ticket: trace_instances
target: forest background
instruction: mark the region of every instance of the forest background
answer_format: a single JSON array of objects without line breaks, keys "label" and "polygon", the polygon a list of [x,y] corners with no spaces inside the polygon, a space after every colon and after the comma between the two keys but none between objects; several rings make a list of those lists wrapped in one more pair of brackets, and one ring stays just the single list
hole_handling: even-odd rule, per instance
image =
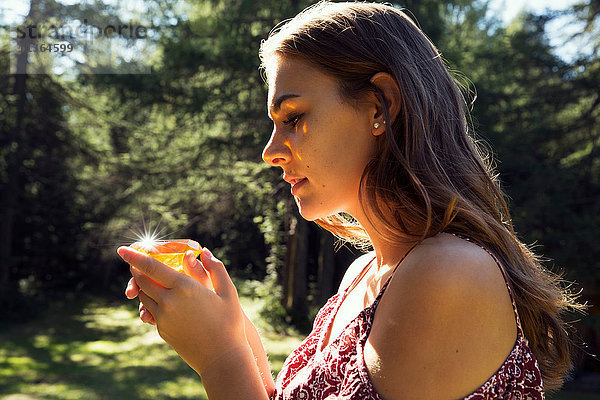
[{"label": "forest background", "polygon": [[[276,23],[291,17],[312,2],[296,0],[279,1],[223,0],[161,0],[62,2],[51,0],[33,0],[23,24],[0,26],[0,332],[41,318],[58,304],[93,304],[97,301],[123,302],[123,291],[130,270],[115,256],[116,247],[136,240],[143,232],[158,232],[159,236],[191,238],[214,250],[237,282],[251,283],[253,295],[263,298],[260,315],[275,329],[284,333],[290,326],[306,333],[318,308],[334,293],[345,268],[360,251],[336,244],[331,235],[299,217],[281,173],[262,162],[260,155],[273,127],[266,115],[266,87],[258,71],[258,46]],[[546,266],[582,288],[581,301],[591,304],[588,315],[572,316],[581,344],[575,377],[600,372],[600,364],[594,356],[600,349],[600,160],[600,0],[586,0],[565,10],[521,14],[506,25],[490,11],[485,0],[407,0],[393,5],[407,8],[439,49],[459,81],[469,89],[475,133],[492,151],[520,238],[546,257]],[[87,25],[102,29],[99,35],[65,30]],[[568,58],[556,54],[556,41],[571,46]],[[550,40],[547,27],[559,20],[564,28]],[[49,52],[45,44],[73,46],[70,51]],[[126,25],[139,30],[117,29]]]}]

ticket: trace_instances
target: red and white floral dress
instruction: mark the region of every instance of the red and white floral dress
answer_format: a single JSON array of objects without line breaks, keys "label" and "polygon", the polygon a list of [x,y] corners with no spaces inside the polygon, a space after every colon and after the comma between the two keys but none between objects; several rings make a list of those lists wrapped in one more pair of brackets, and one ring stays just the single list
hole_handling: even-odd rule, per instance
[{"label": "red and white floral dress", "polygon": [[[391,276],[381,289],[373,303],[365,308],[346,327],[338,337],[334,339],[321,351],[317,352],[332,324],[333,319],[345,296],[348,289],[331,297],[316,316],[312,332],[287,358],[277,378],[275,392],[271,398],[275,400],[358,400],[383,399],[376,391],[369,377],[363,356],[364,346],[370,331],[378,304],[390,281]],[[483,385],[463,399],[471,400],[496,399],[527,400],[545,399],[540,369],[524,335],[511,289],[504,270],[494,255],[484,248],[494,259],[502,272],[512,301],[517,327],[517,337],[514,347],[500,368]],[[467,238],[456,235],[460,238],[474,242]]]}]

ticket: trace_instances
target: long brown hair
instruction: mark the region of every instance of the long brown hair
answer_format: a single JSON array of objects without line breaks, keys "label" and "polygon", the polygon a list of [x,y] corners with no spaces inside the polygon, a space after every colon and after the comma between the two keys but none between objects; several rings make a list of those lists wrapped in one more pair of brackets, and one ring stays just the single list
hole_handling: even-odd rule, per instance
[{"label": "long brown hair", "polygon": [[[386,133],[378,137],[378,155],[365,167],[360,188],[361,204],[367,215],[380,223],[380,234],[389,241],[400,241],[408,238],[422,240],[444,231],[465,235],[487,247],[501,260],[509,278],[526,338],[539,363],[545,388],[550,390],[559,388],[572,367],[568,326],[563,319],[565,311],[582,308],[563,285],[560,277],[545,269],[536,255],[518,239],[513,228],[505,198],[488,157],[471,134],[467,118],[467,105],[458,84],[449,72],[438,50],[409,18],[399,10],[387,5],[367,3],[333,3],[322,1],[306,9],[296,17],[275,27],[267,40],[261,43],[260,54],[263,70],[271,56],[295,57],[311,63],[339,81],[340,97],[351,105],[368,93],[375,93],[384,106]],[[366,232],[347,215],[333,215],[315,221],[321,226],[343,239],[359,245],[370,242]],[[369,80],[373,75],[382,71],[393,75],[401,91],[401,110],[395,121],[390,121],[385,98]]]}]

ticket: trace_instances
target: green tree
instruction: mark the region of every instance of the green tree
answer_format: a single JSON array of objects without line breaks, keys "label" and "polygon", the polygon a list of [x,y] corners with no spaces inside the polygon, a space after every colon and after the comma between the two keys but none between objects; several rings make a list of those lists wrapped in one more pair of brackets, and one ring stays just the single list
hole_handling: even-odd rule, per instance
[{"label": "green tree", "polygon": [[[472,115],[478,137],[491,145],[503,185],[509,196],[515,226],[524,242],[537,245],[536,250],[548,259],[547,267],[556,271],[564,270],[566,278],[584,288],[583,299],[596,304],[600,299],[600,280],[599,249],[596,244],[600,215],[599,157],[600,131],[599,60],[597,47],[590,46],[593,52],[583,51],[574,60],[565,60],[557,56],[548,39],[547,24],[565,12],[552,15],[522,14],[506,28],[468,18],[462,20],[468,24],[453,27],[461,32],[449,36],[450,52],[446,53],[452,65],[470,78],[477,96]],[[597,337],[598,317],[585,318],[584,335],[595,353],[600,344]],[[576,13],[571,15],[575,24],[581,21],[596,21],[588,14]],[[574,10],[592,10],[593,2]],[[583,34],[594,29],[586,22]]]},{"label": "green tree", "polygon": [[[70,119],[73,108],[83,105],[89,107],[90,99],[80,102],[72,94],[69,80],[56,75],[54,68],[58,65],[57,58],[39,49],[55,39],[56,27],[62,27],[74,21],[90,20],[101,26],[109,21],[118,25],[121,20],[107,4],[65,6],[51,0],[32,0],[26,18],[19,27],[11,26],[2,27],[2,77],[1,93],[3,123],[0,127],[0,261],[0,313],[25,317],[27,299],[35,298],[40,301],[64,296],[85,286],[86,280],[93,281],[88,262],[96,246],[90,246],[90,224],[99,219],[96,209],[86,196],[91,192],[84,186],[88,181],[80,179],[86,170],[101,162],[94,145],[95,132],[84,131]],[[74,41],[74,49],[85,49],[86,43]],[[9,33],[16,30],[17,40],[11,43]],[[10,71],[9,64],[11,57],[15,60],[15,71]],[[107,185],[101,189],[106,193]],[[65,60],[72,56],[65,54]]]}]

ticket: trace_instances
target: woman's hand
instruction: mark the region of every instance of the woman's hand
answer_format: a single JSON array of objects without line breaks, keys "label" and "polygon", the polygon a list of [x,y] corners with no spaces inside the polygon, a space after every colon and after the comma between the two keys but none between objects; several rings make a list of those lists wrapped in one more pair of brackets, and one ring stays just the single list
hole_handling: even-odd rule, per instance
[{"label": "woman's hand", "polygon": [[[207,288],[214,291],[211,279],[201,263],[200,262],[191,251],[184,257],[183,264],[184,273],[193,278]],[[139,314],[142,322],[156,325],[156,320],[140,300],[139,307]],[[132,277],[128,283],[125,292],[127,298],[132,299],[138,296],[140,289],[134,277]]]},{"label": "woman's hand", "polygon": [[186,362],[200,374],[209,366],[219,360],[229,358],[237,351],[245,351],[248,346],[244,332],[244,316],[238,300],[237,292],[222,263],[218,260],[206,249],[202,251],[201,263],[194,259],[193,253],[186,254],[183,267],[189,269],[202,268],[204,275],[199,271],[194,271],[197,280],[173,270],[149,256],[127,247],[120,247],[117,253],[131,265],[131,270],[134,277],[130,282],[126,291],[129,298],[138,295],[143,305],[140,311],[142,321],[156,324],[161,337],[175,349]]}]

